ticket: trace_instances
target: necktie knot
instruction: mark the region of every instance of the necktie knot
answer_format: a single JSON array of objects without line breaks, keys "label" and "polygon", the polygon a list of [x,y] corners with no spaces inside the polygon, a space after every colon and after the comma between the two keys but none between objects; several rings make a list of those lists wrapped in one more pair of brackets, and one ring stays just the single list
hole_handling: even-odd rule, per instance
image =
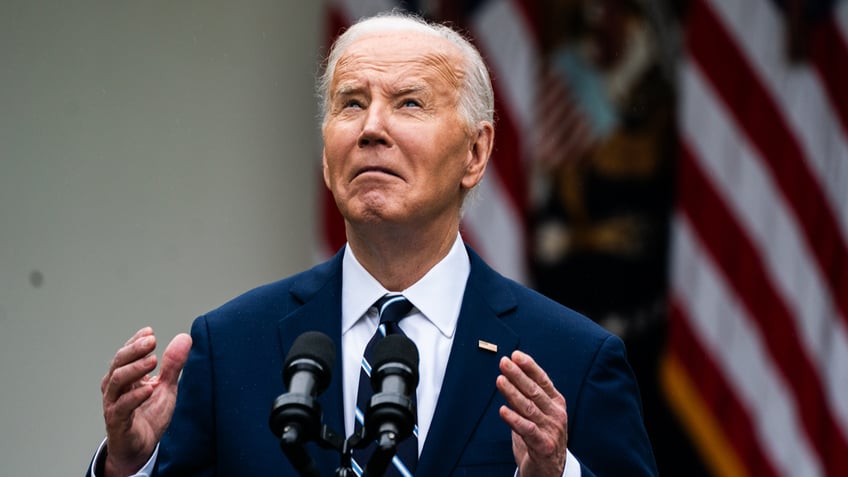
[{"label": "necktie knot", "polygon": [[403,295],[385,295],[378,300],[375,304],[379,315],[381,325],[386,325],[387,333],[396,332],[396,327],[398,322],[409,314],[413,306]]}]

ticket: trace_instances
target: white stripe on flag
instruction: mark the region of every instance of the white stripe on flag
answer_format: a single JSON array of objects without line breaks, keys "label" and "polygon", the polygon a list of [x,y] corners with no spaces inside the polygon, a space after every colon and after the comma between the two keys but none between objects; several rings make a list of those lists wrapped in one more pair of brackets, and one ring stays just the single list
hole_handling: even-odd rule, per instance
[{"label": "white stripe on flag", "polygon": [[473,19],[473,32],[488,63],[495,83],[499,86],[502,98],[524,137],[528,137],[535,120],[535,103],[532,99],[536,97],[538,64],[537,49],[524,15],[511,1],[504,0],[487,1]]},{"label": "white stripe on flag", "polygon": [[693,65],[688,64],[682,68],[682,87],[688,92],[682,97],[681,116],[684,139],[691,147],[698,161],[709,176],[718,193],[725,198],[732,213],[760,252],[773,285],[785,300],[797,330],[802,347],[816,366],[831,408],[839,418],[841,427],[848,430],[848,400],[844,399],[846,390],[844,378],[834,372],[845,372],[848,361],[848,339],[840,316],[818,267],[801,235],[800,228],[793,215],[787,213],[788,206],[756,152],[739,133],[740,129]]},{"label": "white stripe on flag", "polygon": [[528,273],[524,255],[524,238],[522,234],[521,220],[514,206],[509,202],[507,193],[503,189],[494,169],[490,168],[474,193],[478,197],[472,197],[469,205],[469,209],[463,218],[463,226],[468,229],[479,252],[494,269],[518,282],[527,283]]},{"label": "white stripe on flag", "polygon": [[799,410],[792,393],[781,379],[757,330],[718,270],[708,258],[690,225],[684,217],[678,215],[673,221],[672,267],[671,274],[672,291],[684,308],[694,333],[706,352],[712,356],[720,372],[736,392],[737,398],[746,410],[768,458],[779,468],[798,476],[815,477],[824,475],[815,453],[811,448],[799,418]]},{"label": "white stripe on flag", "polygon": [[848,142],[843,134],[837,114],[830,102],[817,74],[809,64],[789,65],[785,47],[785,19],[780,16],[772,0],[710,0],[713,6],[749,63],[758,74],[759,80],[768,91],[796,136],[807,162],[821,184],[840,225],[842,243],[848,242],[848,190],[845,186],[848,182]]}]

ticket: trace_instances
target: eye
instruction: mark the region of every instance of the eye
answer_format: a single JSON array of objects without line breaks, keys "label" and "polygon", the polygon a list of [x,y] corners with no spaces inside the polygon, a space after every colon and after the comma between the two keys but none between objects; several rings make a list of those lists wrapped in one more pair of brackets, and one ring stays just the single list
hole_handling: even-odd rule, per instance
[{"label": "eye", "polygon": [[358,100],[354,99],[350,99],[344,103],[344,108],[355,108],[360,109],[363,107],[362,103]]},{"label": "eye", "polygon": [[422,104],[418,101],[414,99],[406,99],[402,101],[402,107],[406,108],[411,107],[416,108],[420,108]]}]

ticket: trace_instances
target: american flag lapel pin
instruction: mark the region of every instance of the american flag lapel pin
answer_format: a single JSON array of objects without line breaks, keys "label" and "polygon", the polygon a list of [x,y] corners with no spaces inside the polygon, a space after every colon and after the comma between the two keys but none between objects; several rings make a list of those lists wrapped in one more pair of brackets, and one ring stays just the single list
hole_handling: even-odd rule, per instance
[{"label": "american flag lapel pin", "polygon": [[498,349],[497,345],[483,340],[478,340],[478,347],[481,349],[496,353]]}]

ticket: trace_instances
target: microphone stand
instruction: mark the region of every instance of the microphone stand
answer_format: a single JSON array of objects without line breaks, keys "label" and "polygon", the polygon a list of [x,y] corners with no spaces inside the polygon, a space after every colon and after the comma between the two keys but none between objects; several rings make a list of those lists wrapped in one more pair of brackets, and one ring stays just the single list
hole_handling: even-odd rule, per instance
[{"label": "microphone stand", "polygon": [[[402,335],[390,335],[378,344],[374,352],[387,359],[392,351],[400,355],[378,367],[377,372],[383,383],[379,391],[371,397],[365,415],[365,425],[346,439],[323,423],[321,408],[316,398],[323,389],[319,387],[316,393],[314,371],[298,374],[296,366],[301,361],[305,369],[319,367],[310,356],[287,362],[284,375],[288,387],[306,391],[300,392],[291,392],[278,396],[273,403],[269,422],[272,432],[280,438],[280,447],[296,471],[303,477],[320,477],[317,466],[304,447],[305,442],[313,440],[322,448],[336,450],[340,455],[340,464],[335,473],[335,477],[357,477],[353,469],[352,450],[366,447],[376,440],[376,447],[362,473],[362,477],[382,477],[397,451],[398,442],[409,437],[413,431],[415,419],[415,406],[408,390],[411,386],[413,395],[417,380],[418,353],[413,342]],[[309,334],[310,346],[317,340]],[[297,383],[289,383],[289,378]]]},{"label": "microphone stand", "polygon": [[343,442],[343,446],[339,449],[341,456],[340,461],[340,465],[335,472],[335,477],[357,477],[357,475],[352,468],[352,450],[356,448],[362,448],[365,441],[363,433],[355,433]]},{"label": "microphone stand", "polygon": [[[383,476],[397,450],[397,445],[396,434],[390,433],[386,433],[377,441],[377,446],[362,473],[362,477],[379,477]],[[366,435],[366,431],[363,427],[359,433],[355,433],[346,440],[340,450],[341,456],[341,462],[335,473],[335,477],[356,477],[357,475],[352,468],[352,450],[366,447],[369,443]]]},{"label": "microphone stand", "polygon": [[397,446],[396,435],[392,433],[387,433],[378,438],[377,446],[361,477],[379,477],[383,476],[397,450]]},{"label": "microphone stand", "polygon": [[317,466],[303,447],[306,442],[313,440],[322,448],[336,450],[340,455],[340,465],[335,472],[335,477],[357,477],[352,467],[352,451],[369,446],[369,442],[376,441],[376,447],[363,472],[361,477],[382,477],[396,453],[398,443],[411,435],[414,412],[410,398],[386,393],[377,393],[372,398],[366,413],[366,425],[346,439],[323,423],[320,405],[315,398],[301,394],[288,393],[278,397],[274,403],[269,421],[272,431],[280,437],[280,448],[301,477],[320,477]]},{"label": "microphone stand", "polygon": [[[340,464],[334,473],[335,477],[358,477],[352,466],[352,450],[366,447],[369,443],[364,428],[345,439],[326,425],[323,425],[315,440],[320,447],[338,451],[340,455]],[[294,425],[284,428],[280,440],[280,446],[283,452],[297,472],[303,477],[320,477],[317,467],[303,446],[303,434]],[[385,432],[377,440],[377,446],[362,473],[362,477],[380,477],[384,475],[397,450],[397,434],[390,432]]]}]

